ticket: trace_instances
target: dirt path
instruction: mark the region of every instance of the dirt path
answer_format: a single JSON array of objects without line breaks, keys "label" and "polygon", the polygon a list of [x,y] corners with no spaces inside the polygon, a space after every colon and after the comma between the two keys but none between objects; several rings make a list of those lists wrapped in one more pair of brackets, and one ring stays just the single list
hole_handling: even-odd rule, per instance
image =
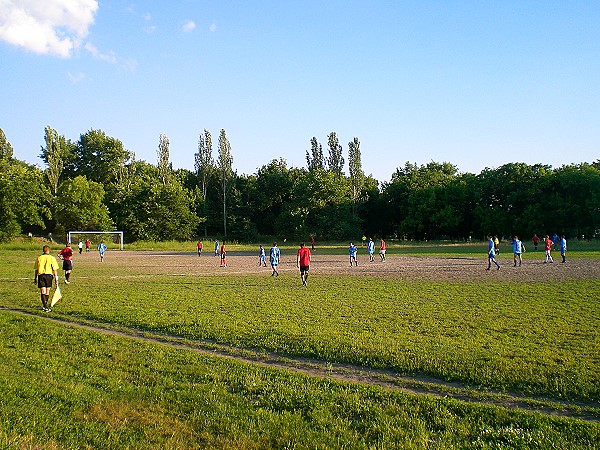
[{"label": "dirt path", "polygon": [[509,409],[540,413],[553,416],[575,418],[591,422],[600,422],[600,403],[567,402],[537,397],[529,397],[514,393],[483,391],[472,388],[460,383],[451,383],[429,377],[415,376],[403,376],[391,371],[371,369],[356,365],[332,363],[311,359],[255,351],[251,349],[223,346],[207,341],[194,341],[178,336],[154,334],[128,328],[115,329],[108,323],[78,322],[47,316],[41,316],[33,312],[1,307],[1,311],[41,318],[60,325],[75,327],[107,335],[120,337],[158,345],[166,345],[171,347],[229,359],[244,363],[297,372],[312,377],[331,378],[338,381],[383,387],[415,395],[427,395],[443,398],[451,398],[466,402],[497,406]]},{"label": "dirt path", "polygon": [[[556,255],[555,263],[544,263],[544,252],[528,253],[521,267],[513,267],[512,254],[503,253],[497,259],[503,267],[497,271],[493,265],[491,270],[486,272],[487,260],[484,253],[481,257],[456,257],[388,256],[386,262],[381,262],[378,255],[375,255],[376,262],[370,263],[364,250],[360,250],[357,267],[349,267],[349,257],[340,255],[322,255],[316,250],[313,254],[310,269],[311,276],[328,275],[347,275],[377,277],[394,277],[404,279],[424,279],[438,281],[492,280],[501,281],[537,281],[545,279],[560,281],[589,278],[600,278],[600,259],[578,258],[570,258],[565,265],[560,262],[560,255]],[[219,258],[210,253],[204,253],[199,257],[193,252],[128,251],[124,252],[112,251],[106,258],[107,263],[126,268],[125,273],[129,273],[132,268],[140,268],[144,274],[160,274],[165,275],[167,270],[174,275],[224,275],[271,274],[270,267],[258,267],[258,256],[242,253],[230,252],[227,259],[228,267],[224,268],[219,267]],[[295,254],[283,251],[279,269],[282,274],[298,274]]]}]

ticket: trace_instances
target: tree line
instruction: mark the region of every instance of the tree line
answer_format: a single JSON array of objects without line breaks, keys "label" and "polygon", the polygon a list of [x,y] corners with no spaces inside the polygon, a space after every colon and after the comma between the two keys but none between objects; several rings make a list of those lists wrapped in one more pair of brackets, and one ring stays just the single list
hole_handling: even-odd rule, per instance
[{"label": "tree line", "polygon": [[489,233],[502,236],[563,233],[569,237],[600,235],[600,161],[555,167],[539,164],[510,163],[494,169],[485,168],[480,174],[462,173],[449,162],[420,165],[408,163],[392,172],[390,181],[382,183],[363,172],[359,139],[355,137],[347,145],[347,175],[343,148],[335,131],[327,136],[327,154],[314,136],[306,153],[306,167],[289,167],[284,159],[272,160],[250,175],[239,175],[233,168],[233,152],[225,130],[220,130],[215,151],[209,129],[199,134],[197,152],[193,154],[194,169],[173,169],[169,159],[169,138],[163,134],[159,136],[156,165],[137,159],[120,141],[99,130],[88,130],[74,143],[49,126],[44,129],[44,142],[39,155],[44,167],[28,164],[13,157],[13,148],[0,128],[0,241],[26,233],[63,235],[69,230],[124,230],[127,240],[187,240],[211,236],[249,242],[268,236],[293,239],[354,240],[361,236],[422,240],[437,239],[481,239]]}]

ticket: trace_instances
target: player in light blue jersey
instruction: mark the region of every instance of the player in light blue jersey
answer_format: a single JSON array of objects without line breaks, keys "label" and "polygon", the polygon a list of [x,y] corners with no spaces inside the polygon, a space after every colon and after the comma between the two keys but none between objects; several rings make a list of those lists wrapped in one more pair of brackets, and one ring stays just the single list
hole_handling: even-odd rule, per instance
[{"label": "player in light blue jersey", "polygon": [[354,265],[357,266],[357,248],[351,241],[349,245],[349,250],[350,266],[352,267],[354,261]]},{"label": "player in light blue jersey", "polygon": [[371,238],[369,238],[369,240],[367,244],[367,251],[369,255],[369,258],[370,262],[374,262],[375,261],[374,256],[374,249],[375,245],[373,239]]},{"label": "player in light blue jersey", "polygon": [[97,247],[99,252],[100,260],[100,262],[103,262],[104,258],[105,252],[107,248],[106,244],[102,241],[101,242]]},{"label": "player in light blue jersey", "polygon": [[488,237],[489,241],[488,250],[488,266],[486,270],[490,270],[492,261],[495,265],[496,265],[498,270],[501,268],[500,264],[496,261],[495,256],[495,249],[494,240],[493,238],[490,234]]},{"label": "player in light blue jersey", "polygon": [[564,235],[562,235],[559,242],[560,248],[560,252],[562,259],[562,263],[566,263],[566,259],[567,243],[566,239]]},{"label": "player in light blue jersey", "polygon": [[277,276],[279,275],[278,270],[278,266],[281,254],[277,242],[273,242],[273,246],[270,250],[270,263],[273,271],[271,276]]},{"label": "player in light blue jersey", "polygon": [[518,236],[514,236],[513,243],[513,253],[514,267],[518,266],[517,265],[517,260],[520,267],[522,264],[522,253],[526,252],[525,251],[525,248],[523,243],[519,240]]}]

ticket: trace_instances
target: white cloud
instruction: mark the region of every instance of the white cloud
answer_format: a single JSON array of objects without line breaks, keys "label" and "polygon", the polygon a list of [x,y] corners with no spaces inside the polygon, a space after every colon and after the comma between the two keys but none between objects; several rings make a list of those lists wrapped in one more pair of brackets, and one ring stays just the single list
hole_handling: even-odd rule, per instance
[{"label": "white cloud", "polygon": [[83,72],[77,72],[74,74],[73,74],[70,72],[68,72],[67,75],[70,81],[74,84],[76,84],[86,78],[86,74]]},{"label": "white cloud", "polygon": [[151,15],[148,11],[147,13],[143,14],[142,18],[147,21],[150,21],[151,19]]},{"label": "white cloud", "polygon": [[190,20],[183,25],[182,30],[185,32],[190,32],[196,28],[196,24],[195,22]]},{"label": "white cloud", "polygon": [[89,28],[94,22],[94,16],[98,9],[98,0],[0,0],[0,39],[12,44],[40,54],[51,54],[66,58],[70,57],[74,49],[78,48],[88,33]]},{"label": "white cloud", "polygon": [[88,42],[85,44],[85,48],[94,58],[113,64],[117,64],[117,58],[114,52],[105,53],[100,51],[92,44]]},{"label": "white cloud", "polygon": [[216,31],[217,27],[216,23],[212,23],[209,27],[209,31],[213,32]]}]

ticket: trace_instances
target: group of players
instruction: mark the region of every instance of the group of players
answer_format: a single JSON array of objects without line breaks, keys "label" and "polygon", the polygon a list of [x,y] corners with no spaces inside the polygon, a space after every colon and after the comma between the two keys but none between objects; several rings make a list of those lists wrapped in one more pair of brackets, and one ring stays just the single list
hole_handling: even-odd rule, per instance
[{"label": "group of players", "polygon": [[[545,263],[553,263],[554,261],[551,254],[553,246],[555,247],[559,247],[562,259],[562,263],[566,263],[567,242],[565,237],[563,234],[559,239],[557,235],[554,239],[550,239],[549,235],[545,235],[543,242],[545,253]],[[501,267],[501,266],[496,259],[496,255],[499,254],[499,239],[488,234],[488,265],[486,270],[490,270],[492,263],[494,263],[498,271]],[[526,252],[525,246],[518,236],[515,235],[512,242],[514,267],[521,266],[522,264],[522,254]],[[533,239],[534,247],[536,251],[540,240],[536,234]]]},{"label": "group of players", "polygon": [[[56,258],[50,254],[50,247],[47,245],[43,245],[43,254],[36,259],[34,266],[34,278],[33,282],[40,290],[40,294],[43,312],[51,312],[51,307],[49,304],[49,294],[54,281],[58,287],[59,279],[58,272],[59,266]],[[58,258],[62,260],[62,268],[64,272],[65,280],[65,284],[70,284],[70,279],[73,267],[73,251],[69,242],[66,246],[57,253]],[[102,240],[98,246],[101,263],[104,260],[104,256],[107,246]],[[82,254],[83,243],[79,242],[79,253]],[[85,244],[87,253],[89,247],[89,239]]]}]

